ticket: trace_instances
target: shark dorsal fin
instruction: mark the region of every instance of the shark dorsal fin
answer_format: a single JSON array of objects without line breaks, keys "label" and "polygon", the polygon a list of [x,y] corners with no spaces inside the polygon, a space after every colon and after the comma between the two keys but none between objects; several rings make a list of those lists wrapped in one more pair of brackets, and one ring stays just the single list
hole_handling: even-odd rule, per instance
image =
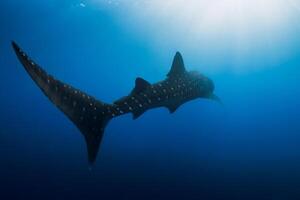
[{"label": "shark dorsal fin", "polygon": [[183,74],[186,72],[182,56],[181,55],[179,52],[176,52],[176,53],[173,60],[172,66],[168,74],[166,75],[169,77],[170,77]]},{"label": "shark dorsal fin", "polygon": [[151,84],[147,81],[142,78],[138,77],[137,79],[136,77],[135,84],[135,88],[133,89],[133,93],[139,93],[143,91],[148,88]]}]

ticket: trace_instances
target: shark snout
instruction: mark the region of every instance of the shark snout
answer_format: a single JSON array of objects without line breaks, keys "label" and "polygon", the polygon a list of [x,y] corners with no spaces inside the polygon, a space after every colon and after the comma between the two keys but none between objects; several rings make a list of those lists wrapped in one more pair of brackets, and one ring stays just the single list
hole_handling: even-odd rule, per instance
[{"label": "shark snout", "polygon": [[207,87],[209,92],[212,93],[214,92],[215,88],[214,82],[210,79],[208,78],[206,78],[207,80],[206,79],[207,83]]}]

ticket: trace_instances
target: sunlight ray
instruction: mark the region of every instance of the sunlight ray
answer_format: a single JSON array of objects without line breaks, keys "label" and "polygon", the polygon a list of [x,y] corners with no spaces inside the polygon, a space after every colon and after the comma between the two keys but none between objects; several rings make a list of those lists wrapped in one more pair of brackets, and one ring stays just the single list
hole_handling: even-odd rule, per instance
[{"label": "sunlight ray", "polygon": [[[183,0],[153,0],[149,1],[145,0],[129,0],[125,1],[111,0],[93,0],[102,5],[118,7],[116,14],[120,16],[119,20],[123,22],[125,29],[129,30],[142,37],[154,47],[157,49],[168,49],[168,51],[178,49],[182,49],[192,55],[198,57],[195,52],[202,52],[202,56],[209,57],[214,55],[225,56],[231,56],[237,65],[246,57],[250,58],[257,49],[268,51],[272,55],[279,59],[283,54],[278,45],[285,41],[286,25],[290,23],[291,11],[291,7],[285,0],[220,0],[216,1],[202,0],[191,0],[187,1]],[[295,6],[299,5],[296,0],[288,0]],[[215,65],[220,65],[220,63],[215,63]],[[231,68],[235,68],[233,64]]]}]

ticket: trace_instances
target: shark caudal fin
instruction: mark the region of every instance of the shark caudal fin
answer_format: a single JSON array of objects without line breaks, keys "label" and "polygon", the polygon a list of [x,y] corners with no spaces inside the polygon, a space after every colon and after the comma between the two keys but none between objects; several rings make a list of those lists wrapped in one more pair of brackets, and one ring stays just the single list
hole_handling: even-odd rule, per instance
[{"label": "shark caudal fin", "polygon": [[109,121],[112,117],[109,113],[111,105],[103,103],[88,95],[56,79],[52,76],[48,74],[39,66],[35,63],[20,49],[16,43],[12,42],[13,48],[18,58],[23,65],[25,69],[33,80],[50,100],[54,104],[76,125],[83,135],[86,141],[89,162],[92,163],[95,161],[97,154],[104,132],[106,126]]}]

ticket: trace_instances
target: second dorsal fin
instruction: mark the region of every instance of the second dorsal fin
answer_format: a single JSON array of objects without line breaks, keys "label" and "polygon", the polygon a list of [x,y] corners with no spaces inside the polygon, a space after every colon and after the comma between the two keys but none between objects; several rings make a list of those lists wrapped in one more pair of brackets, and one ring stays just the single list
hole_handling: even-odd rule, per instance
[{"label": "second dorsal fin", "polygon": [[175,76],[178,75],[184,74],[186,71],[184,64],[183,59],[180,53],[178,52],[176,52],[176,53],[173,60],[172,66],[168,74],[166,75],[169,77]]},{"label": "second dorsal fin", "polygon": [[137,79],[136,77],[135,83],[135,87],[132,92],[135,93],[139,93],[143,91],[148,88],[151,84],[147,81],[142,78],[138,77]]}]

